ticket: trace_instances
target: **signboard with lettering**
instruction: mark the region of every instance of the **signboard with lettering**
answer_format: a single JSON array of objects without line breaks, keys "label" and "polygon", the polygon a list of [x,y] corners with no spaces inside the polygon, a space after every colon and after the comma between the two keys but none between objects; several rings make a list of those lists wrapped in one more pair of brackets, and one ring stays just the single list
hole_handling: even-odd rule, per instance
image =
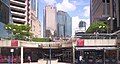
[{"label": "signboard with lettering", "polygon": [[59,43],[52,43],[48,44],[44,43],[46,44],[39,44],[38,46],[42,48],[50,48],[48,47],[56,48],[61,47],[61,44]]}]

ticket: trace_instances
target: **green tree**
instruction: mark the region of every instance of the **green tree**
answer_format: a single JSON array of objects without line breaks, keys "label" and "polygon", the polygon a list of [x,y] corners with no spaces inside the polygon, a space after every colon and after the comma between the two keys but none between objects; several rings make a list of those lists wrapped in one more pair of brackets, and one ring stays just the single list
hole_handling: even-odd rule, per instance
[{"label": "green tree", "polygon": [[49,38],[33,38],[32,41],[39,42],[50,42],[53,41]]},{"label": "green tree", "polygon": [[32,37],[32,33],[29,32],[31,28],[29,25],[25,25],[21,24],[22,25],[12,24],[8,24],[6,25],[5,26],[6,30],[10,30],[12,32],[13,36],[12,38],[14,38],[18,39],[23,40],[30,37],[31,35]]},{"label": "green tree", "polygon": [[87,30],[86,32],[88,33],[99,32],[106,32],[108,27],[108,25],[104,22],[106,21],[95,21],[97,22],[93,22]]}]

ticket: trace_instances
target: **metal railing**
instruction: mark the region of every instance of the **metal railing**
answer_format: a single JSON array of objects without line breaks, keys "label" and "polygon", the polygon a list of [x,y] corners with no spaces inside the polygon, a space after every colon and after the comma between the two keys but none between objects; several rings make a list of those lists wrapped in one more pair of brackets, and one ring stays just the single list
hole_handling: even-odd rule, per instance
[{"label": "metal railing", "polygon": [[120,35],[118,34],[111,34],[103,33],[95,34],[89,33],[91,34],[77,34],[74,36],[79,38],[86,39],[120,39]]}]

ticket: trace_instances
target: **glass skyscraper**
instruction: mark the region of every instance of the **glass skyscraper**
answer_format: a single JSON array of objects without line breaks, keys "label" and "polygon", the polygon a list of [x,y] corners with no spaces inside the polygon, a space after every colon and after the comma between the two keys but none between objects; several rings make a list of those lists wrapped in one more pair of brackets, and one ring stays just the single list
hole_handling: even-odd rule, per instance
[{"label": "glass skyscraper", "polygon": [[9,0],[0,0],[0,38],[4,38],[8,37],[11,33],[12,32],[6,31],[6,30],[4,26],[6,25],[4,24],[7,24],[11,22],[12,22],[10,14],[12,13],[10,13]]},{"label": "glass skyscraper", "polygon": [[71,18],[66,12],[62,11],[58,11],[57,14],[57,36],[60,37],[70,37],[72,34],[72,19]]}]

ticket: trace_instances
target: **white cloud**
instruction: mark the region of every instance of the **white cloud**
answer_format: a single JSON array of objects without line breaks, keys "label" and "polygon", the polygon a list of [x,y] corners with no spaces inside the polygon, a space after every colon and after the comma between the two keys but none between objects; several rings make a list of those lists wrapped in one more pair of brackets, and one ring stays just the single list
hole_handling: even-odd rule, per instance
[{"label": "white cloud", "polygon": [[72,18],[72,36],[76,35],[75,34],[75,31],[79,29],[79,23],[81,20],[86,22],[86,30],[90,25],[90,19],[82,19],[77,16],[73,17]]},{"label": "white cloud", "polygon": [[70,0],[63,0],[63,2],[62,3],[58,3],[56,6],[58,11],[59,10],[66,11],[67,12],[68,11],[72,11],[76,10],[76,5],[73,4],[68,1]]},{"label": "white cloud", "polygon": [[90,17],[90,6],[86,6],[83,8],[84,12],[84,16],[86,17]]},{"label": "white cloud", "polygon": [[89,1],[88,3],[89,0],[75,0],[71,1],[71,2],[78,6],[82,6],[89,5]]},{"label": "white cloud", "polygon": [[56,0],[44,0],[46,4],[51,5],[55,4],[56,2]]},{"label": "white cloud", "polygon": [[72,36],[76,35],[75,34],[75,32],[79,27],[78,28],[79,24],[78,26],[80,20],[78,16],[74,16],[76,17],[72,17]]}]

